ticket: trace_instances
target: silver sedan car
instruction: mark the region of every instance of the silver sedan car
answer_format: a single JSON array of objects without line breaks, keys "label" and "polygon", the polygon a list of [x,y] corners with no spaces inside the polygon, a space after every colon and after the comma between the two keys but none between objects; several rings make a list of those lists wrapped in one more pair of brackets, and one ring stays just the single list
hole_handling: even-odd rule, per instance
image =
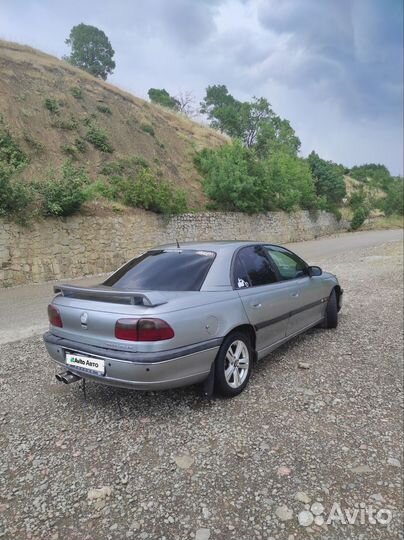
[{"label": "silver sedan car", "polygon": [[66,384],[84,378],[108,385],[144,390],[165,389],[202,382],[206,394],[216,393],[231,397],[243,391],[249,380],[254,360],[259,360],[290,339],[312,327],[336,328],[342,303],[343,291],[336,277],[316,266],[310,266],[286,248],[260,242],[223,241],[161,246],[127,262],[100,285],[90,288],[67,285],[54,286],[56,295],[48,308],[50,328],[43,337],[49,354],[64,370],[55,377]]}]

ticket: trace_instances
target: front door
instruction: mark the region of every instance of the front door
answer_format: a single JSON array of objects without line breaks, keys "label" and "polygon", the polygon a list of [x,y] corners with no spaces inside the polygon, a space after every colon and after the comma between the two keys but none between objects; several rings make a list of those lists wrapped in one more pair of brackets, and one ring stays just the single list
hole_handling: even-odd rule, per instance
[{"label": "front door", "polygon": [[278,271],[282,283],[287,285],[290,297],[294,300],[290,313],[287,331],[288,336],[298,333],[320,321],[324,317],[325,304],[324,293],[321,278],[315,277],[310,277],[307,272],[307,264],[295,254],[283,248],[276,246],[265,246],[270,256]]}]

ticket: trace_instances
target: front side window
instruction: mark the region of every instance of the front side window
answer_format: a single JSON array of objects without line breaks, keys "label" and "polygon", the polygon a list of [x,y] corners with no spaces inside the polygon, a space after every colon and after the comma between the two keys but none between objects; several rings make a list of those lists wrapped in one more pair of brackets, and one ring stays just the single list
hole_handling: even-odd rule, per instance
[{"label": "front side window", "polygon": [[281,278],[284,280],[296,279],[307,275],[305,271],[307,265],[306,265],[302,259],[290,252],[279,247],[273,246],[266,246],[265,248],[272,259],[278,270]]},{"label": "front side window", "polygon": [[262,247],[263,246],[250,246],[241,249],[237,254],[234,266],[234,273],[233,277],[235,288],[239,289],[251,286],[257,286],[270,284],[277,281],[276,275]]},{"label": "front side window", "polygon": [[200,289],[215,257],[215,253],[208,251],[186,250],[159,250],[148,252],[140,257],[130,261],[106,280],[103,285],[114,287],[118,289],[173,291],[196,291]]}]

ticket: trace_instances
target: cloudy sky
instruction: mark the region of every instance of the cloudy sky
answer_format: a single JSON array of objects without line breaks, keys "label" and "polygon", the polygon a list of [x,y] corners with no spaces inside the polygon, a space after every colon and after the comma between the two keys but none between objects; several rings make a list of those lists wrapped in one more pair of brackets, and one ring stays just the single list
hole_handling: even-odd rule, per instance
[{"label": "cloudy sky", "polygon": [[81,22],[94,25],[104,30],[113,45],[117,67],[110,81],[144,98],[149,87],[164,87],[174,95],[180,91],[191,90],[199,102],[208,84],[226,84],[232,94],[239,99],[249,99],[253,96],[266,96],[278,114],[289,119],[302,141],[302,154],[306,155],[314,148],[322,157],[349,165],[366,162],[384,162],[394,174],[403,174],[403,0],[116,0],[108,2],[104,0],[0,0],[0,37],[33,46],[58,56],[69,53],[64,41],[72,26]]}]

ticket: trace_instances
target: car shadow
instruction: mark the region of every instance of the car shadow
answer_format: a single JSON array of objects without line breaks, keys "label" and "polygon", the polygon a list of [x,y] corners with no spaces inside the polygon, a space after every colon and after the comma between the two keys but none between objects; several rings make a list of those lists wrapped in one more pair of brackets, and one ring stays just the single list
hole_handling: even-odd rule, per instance
[{"label": "car shadow", "polygon": [[196,385],[167,390],[155,391],[141,391],[109,386],[86,380],[84,393],[82,382],[70,386],[72,391],[68,399],[74,400],[74,407],[81,406],[91,414],[91,410],[102,411],[107,414],[113,414],[119,419],[127,416],[152,418],[161,416],[163,411],[171,416],[183,415],[185,411],[209,411],[212,407],[221,406],[242,400],[248,400],[249,393],[254,393],[254,378],[263,376],[275,366],[279,365],[284,360],[286,355],[301,356],[298,351],[303,342],[325,331],[318,328],[313,328],[297,336],[254,364],[250,382],[242,394],[232,399],[217,396],[207,397],[203,394],[202,385]]}]

